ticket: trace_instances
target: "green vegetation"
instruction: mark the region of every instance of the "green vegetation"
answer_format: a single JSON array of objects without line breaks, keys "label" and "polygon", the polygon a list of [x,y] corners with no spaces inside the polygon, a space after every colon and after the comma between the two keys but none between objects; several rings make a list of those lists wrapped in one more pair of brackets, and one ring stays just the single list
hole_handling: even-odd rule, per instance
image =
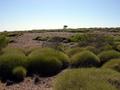
[{"label": "green vegetation", "polygon": [[106,62],[111,59],[113,59],[120,58],[120,52],[113,50],[106,50],[108,51],[104,51],[99,54],[98,53],[98,57],[99,57],[102,64]]},{"label": "green vegetation", "polygon": [[74,42],[85,41],[89,39],[88,35],[86,34],[77,34],[75,35],[74,35],[70,37],[70,41]]},{"label": "green vegetation", "polygon": [[107,44],[107,45],[104,46],[100,48],[100,51],[113,50],[113,49],[112,45]]},{"label": "green vegetation", "polygon": [[58,76],[54,82],[54,85],[53,90],[119,90],[120,86],[116,83],[120,83],[120,74],[114,71],[107,69],[98,69],[92,68],[90,69],[69,69],[58,75]]},{"label": "green vegetation", "polygon": [[39,49],[32,52],[30,54],[28,57],[28,67],[31,73],[32,72],[43,74],[53,74],[60,71],[61,69],[67,67],[66,65],[69,63],[68,60],[67,54],[66,56],[64,53],[63,53],[50,48],[42,48],[44,49]]},{"label": "green vegetation", "polygon": [[95,67],[99,66],[99,62],[100,62],[99,58],[93,53],[89,51],[83,51],[83,52],[75,54],[71,59],[71,63],[72,67]]},{"label": "green vegetation", "polygon": [[69,56],[73,56],[73,55],[81,52],[85,49],[84,48],[76,47],[77,48],[73,48],[66,50],[66,52]]},{"label": "green vegetation", "polygon": [[25,55],[23,49],[18,48],[14,48],[8,47],[3,49],[3,53],[8,54],[17,54],[15,53],[20,54],[21,54]]},{"label": "green vegetation", "polygon": [[120,59],[113,59],[109,61],[102,66],[102,68],[109,68],[117,71],[120,72]]},{"label": "green vegetation", "polygon": [[13,76],[15,80],[20,81],[24,80],[24,78],[25,78],[27,74],[27,70],[23,67],[19,66],[20,67],[15,67],[12,71]]},{"label": "green vegetation", "polygon": [[9,42],[8,38],[4,35],[0,35],[0,50],[5,47],[8,43]]},{"label": "green vegetation", "polygon": [[6,78],[7,78],[11,77],[12,73],[12,70],[16,67],[21,66],[25,67],[26,65],[25,66],[26,62],[26,56],[22,54],[13,53],[15,54],[8,53],[6,53],[0,56],[0,76],[2,76]]}]

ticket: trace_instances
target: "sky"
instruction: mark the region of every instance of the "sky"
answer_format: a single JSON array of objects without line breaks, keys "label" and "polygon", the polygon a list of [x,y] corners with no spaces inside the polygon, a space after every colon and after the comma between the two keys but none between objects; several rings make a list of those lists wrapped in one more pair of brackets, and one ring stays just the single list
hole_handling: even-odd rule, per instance
[{"label": "sky", "polygon": [[0,31],[4,31],[5,30],[9,31],[20,30],[42,29],[54,29],[59,28],[57,29],[63,28],[63,25],[68,25],[69,28],[74,28],[93,27],[119,27],[120,25],[120,0],[0,0]]}]

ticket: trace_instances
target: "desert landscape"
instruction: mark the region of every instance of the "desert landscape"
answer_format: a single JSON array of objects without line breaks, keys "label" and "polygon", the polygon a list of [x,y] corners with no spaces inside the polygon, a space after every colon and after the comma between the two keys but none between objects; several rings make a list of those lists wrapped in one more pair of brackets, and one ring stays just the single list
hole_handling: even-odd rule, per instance
[{"label": "desert landscape", "polygon": [[[102,89],[98,89],[101,90],[120,90],[120,73],[119,75],[120,67],[120,47],[119,49],[120,43],[120,33],[119,28],[84,28],[79,29],[72,29],[50,30],[45,30],[28,31],[6,32],[1,32],[0,35],[0,45],[1,49],[0,60],[0,75],[1,81],[0,86],[0,90],[23,90],[21,89],[28,90],[81,90],[83,87],[83,90],[96,90],[98,87]],[[93,85],[97,85],[96,84],[98,85],[93,88]],[[70,86],[75,84],[76,82],[75,86]],[[105,85],[106,86],[102,87],[101,86]],[[105,83],[102,85],[102,83],[101,82]],[[92,83],[90,83],[91,81],[92,79]],[[85,83],[84,85],[82,84]],[[63,86],[65,85],[66,87]]]},{"label": "desert landscape", "polygon": [[0,90],[120,90],[120,10],[120,0],[0,0]]}]

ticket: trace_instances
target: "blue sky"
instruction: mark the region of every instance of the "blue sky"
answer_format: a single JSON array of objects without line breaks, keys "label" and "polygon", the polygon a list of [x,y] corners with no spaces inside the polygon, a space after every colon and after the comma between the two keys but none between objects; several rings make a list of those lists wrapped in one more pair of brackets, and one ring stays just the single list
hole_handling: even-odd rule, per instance
[{"label": "blue sky", "polygon": [[0,30],[16,30],[35,29],[40,29],[57,28],[61,28],[64,26],[62,25],[67,25],[71,28],[90,27],[118,27],[120,24],[120,0],[0,0]]}]

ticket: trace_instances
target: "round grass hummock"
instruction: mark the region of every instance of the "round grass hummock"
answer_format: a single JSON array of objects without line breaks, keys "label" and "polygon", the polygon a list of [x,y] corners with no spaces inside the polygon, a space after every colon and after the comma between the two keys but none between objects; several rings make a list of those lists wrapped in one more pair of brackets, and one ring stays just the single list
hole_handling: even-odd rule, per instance
[{"label": "round grass hummock", "polygon": [[17,48],[7,47],[3,49],[3,55],[4,53],[7,54],[21,54],[25,55],[22,49],[21,48]]},{"label": "round grass hummock", "polygon": [[66,52],[70,57],[74,55],[75,54],[82,52],[82,51],[86,49],[78,47],[77,47],[76,48],[72,48],[67,50]]},{"label": "round grass hummock", "polygon": [[120,72],[120,59],[111,59],[111,60],[105,63],[102,67],[103,68],[109,68],[117,71]]},{"label": "round grass hummock", "polygon": [[27,70],[23,67],[19,66],[20,67],[16,67],[12,70],[13,78],[15,81],[21,81],[25,79],[23,78],[25,78],[27,74]]},{"label": "round grass hummock", "polygon": [[0,33],[0,50],[6,46],[7,46],[7,45],[9,41],[9,40],[5,35],[1,35]]},{"label": "round grass hummock", "polygon": [[6,53],[0,56],[0,75],[1,75],[6,78],[12,75],[12,70],[16,67],[21,66],[26,67],[26,56],[22,54],[14,53],[15,54],[11,53],[13,54],[9,53]]},{"label": "round grass hummock", "polygon": [[53,90],[119,90],[120,88],[120,86],[116,83],[120,83],[120,75],[119,73],[112,70],[106,69],[99,69],[92,68],[88,69],[70,69],[66,70],[62,73],[58,75],[55,81],[54,80]]},{"label": "round grass hummock", "polygon": [[99,57],[102,64],[106,62],[111,59],[113,59],[120,58],[120,52],[113,50],[107,50],[109,51],[104,51],[99,54],[98,53],[98,57]]},{"label": "round grass hummock", "polygon": [[83,51],[83,52],[75,54],[71,59],[71,63],[72,67],[95,67],[99,66],[99,62],[100,62],[99,58],[93,53],[89,51]]},{"label": "round grass hummock", "polygon": [[68,57],[63,53],[50,48],[45,48],[41,49],[35,50],[29,54],[28,59],[28,69],[29,69],[31,73],[32,73],[47,74],[49,75],[50,74],[56,74],[54,73],[58,72],[63,68],[67,67],[68,63]]}]

